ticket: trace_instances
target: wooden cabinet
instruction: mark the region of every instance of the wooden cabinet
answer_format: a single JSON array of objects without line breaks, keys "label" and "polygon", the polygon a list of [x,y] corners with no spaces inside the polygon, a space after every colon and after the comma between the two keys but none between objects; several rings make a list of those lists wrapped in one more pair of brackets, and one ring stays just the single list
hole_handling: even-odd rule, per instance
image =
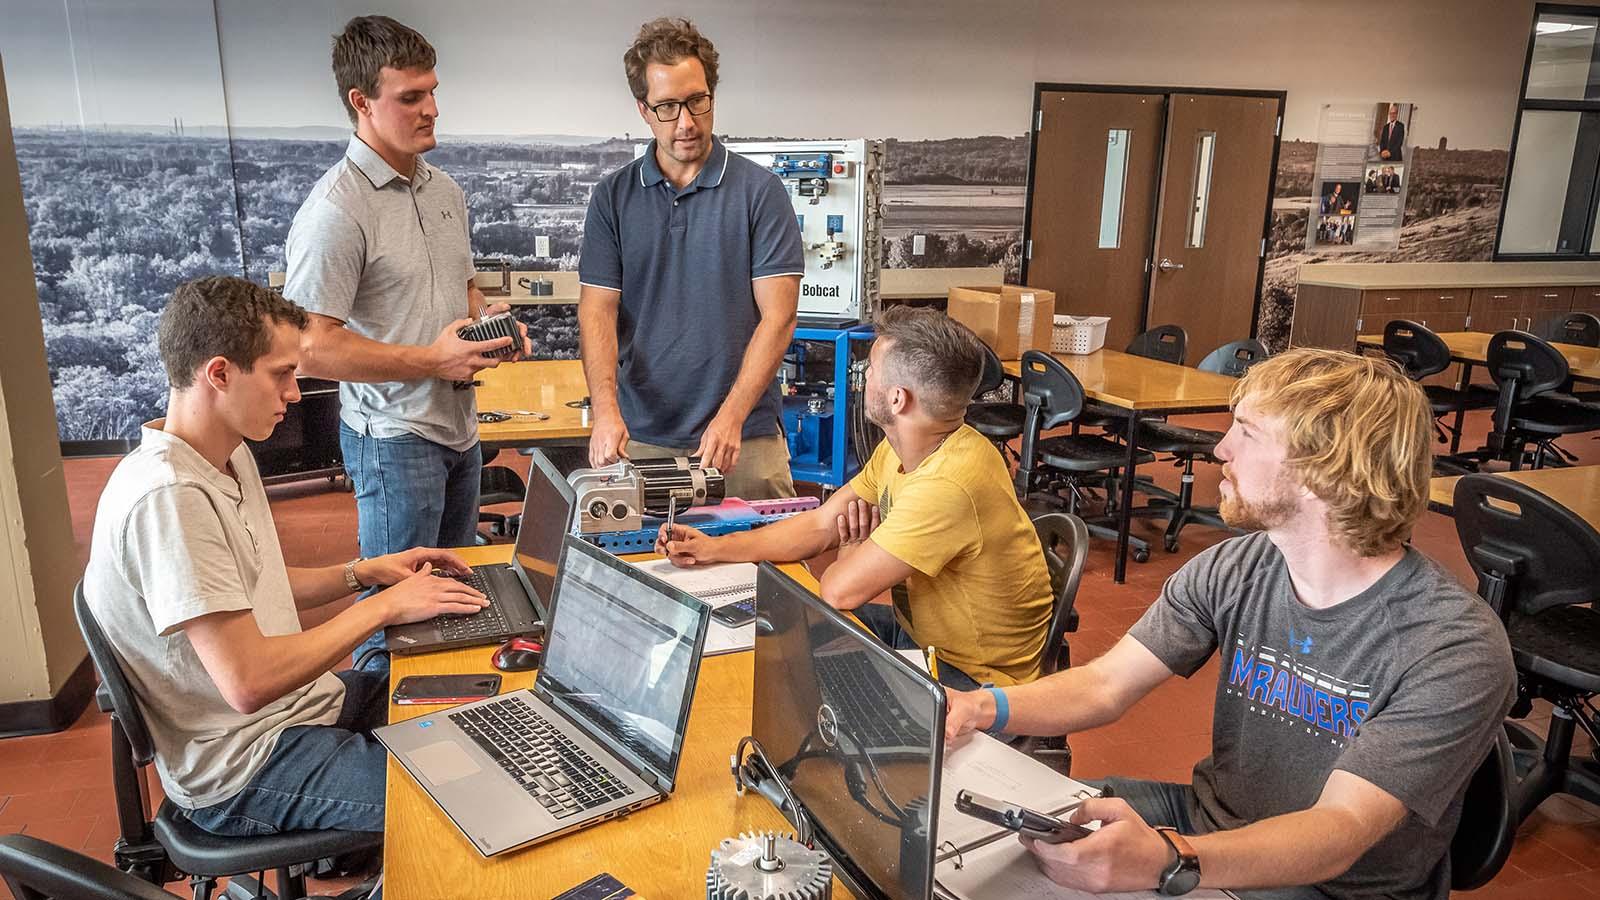
[{"label": "wooden cabinet", "polygon": [[1600,316],[1600,285],[1578,287],[1574,289],[1572,306],[1572,310],[1594,313]]},{"label": "wooden cabinet", "polygon": [[1525,330],[1537,335],[1546,336],[1550,335],[1572,309],[1574,291],[1572,287],[1531,288],[1527,293],[1523,309]]},{"label": "wooden cabinet", "polygon": [[1471,293],[1465,289],[1413,289],[1393,291],[1363,291],[1361,297],[1357,327],[1357,334],[1381,334],[1388,322],[1398,319],[1415,321],[1435,331],[1463,330],[1471,305]]},{"label": "wooden cabinet", "polygon": [[1469,330],[1488,333],[1515,329],[1543,335],[1573,308],[1575,290],[1569,286],[1535,287],[1517,288],[1479,288],[1472,291]]}]

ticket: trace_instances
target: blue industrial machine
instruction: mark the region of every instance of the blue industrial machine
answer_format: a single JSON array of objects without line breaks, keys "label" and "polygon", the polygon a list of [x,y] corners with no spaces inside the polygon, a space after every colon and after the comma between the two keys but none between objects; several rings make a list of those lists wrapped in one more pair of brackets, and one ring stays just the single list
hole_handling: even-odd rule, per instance
[{"label": "blue industrial machine", "polygon": [[779,371],[783,424],[791,460],[791,474],[796,481],[814,482],[830,490],[843,486],[859,469],[881,435],[866,418],[863,400],[867,352],[875,333],[870,325],[854,325],[795,328],[794,341]]}]

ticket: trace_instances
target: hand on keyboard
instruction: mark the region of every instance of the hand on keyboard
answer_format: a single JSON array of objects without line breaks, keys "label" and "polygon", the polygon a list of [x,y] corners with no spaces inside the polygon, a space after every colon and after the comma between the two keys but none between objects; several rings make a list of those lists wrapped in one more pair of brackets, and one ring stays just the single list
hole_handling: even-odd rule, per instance
[{"label": "hand on keyboard", "polygon": [[431,564],[425,564],[423,569],[372,598],[383,602],[387,607],[386,624],[405,624],[423,621],[445,614],[468,615],[478,612],[488,605],[488,600],[481,592],[462,582],[450,577],[433,577],[434,570]]},{"label": "hand on keyboard", "polygon": [[446,550],[431,548],[414,548],[406,551],[363,560],[357,563],[355,573],[359,581],[368,585],[395,585],[417,573],[427,566],[431,566],[447,575],[458,576],[466,574],[471,570],[459,555]]}]

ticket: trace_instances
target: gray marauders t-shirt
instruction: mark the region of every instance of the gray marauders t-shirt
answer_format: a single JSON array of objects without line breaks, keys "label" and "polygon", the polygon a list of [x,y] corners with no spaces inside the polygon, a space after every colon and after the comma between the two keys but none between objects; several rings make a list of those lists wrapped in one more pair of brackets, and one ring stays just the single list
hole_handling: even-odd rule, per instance
[{"label": "gray marauders t-shirt", "polygon": [[1160,597],[1129,633],[1179,675],[1190,676],[1219,648],[1221,655],[1213,725],[1213,755],[1195,765],[1192,820],[1201,832],[1233,828],[1314,806],[1332,769],[1347,770],[1399,799],[1408,811],[1401,823],[1342,875],[1303,893],[1310,898],[1447,898],[1450,847],[1468,780],[1486,755],[1514,696],[1515,674],[1505,629],[1486,603],[1413,548],[1367,591],[1326,610],[1309,609],[1297,601],[1283,556],[1263,532],[1225,541],[1198,555],[1168,580]]}]

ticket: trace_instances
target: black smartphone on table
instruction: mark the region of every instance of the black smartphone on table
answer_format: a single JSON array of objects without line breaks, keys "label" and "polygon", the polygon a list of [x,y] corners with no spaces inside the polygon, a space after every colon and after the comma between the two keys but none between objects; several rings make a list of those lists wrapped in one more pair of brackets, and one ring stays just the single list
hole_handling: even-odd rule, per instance
[{"label": "black smartphone on table", "polygon": [[750,597],[716,607],[710,612],[713,618],[730,628],[738,628],[755,620],[756,614],[755,597]]},{"label": "black smartphone on table", "polygon": [[392,701],[399,705],[436,704],[458,704],[495,696],[499,692],[501,681],[500,674],[468,674],[464,675],[438,675],[408,676],[402,679],[393,692]]},{"label": "black smartphone on table", "polygon": [[1027,808],[1020,805],[999,800],[966,790],[957,792],[955,804],[957,811],[1046,843],[1063,843],[1077,840],[1094,833],[1090,829]]}]

